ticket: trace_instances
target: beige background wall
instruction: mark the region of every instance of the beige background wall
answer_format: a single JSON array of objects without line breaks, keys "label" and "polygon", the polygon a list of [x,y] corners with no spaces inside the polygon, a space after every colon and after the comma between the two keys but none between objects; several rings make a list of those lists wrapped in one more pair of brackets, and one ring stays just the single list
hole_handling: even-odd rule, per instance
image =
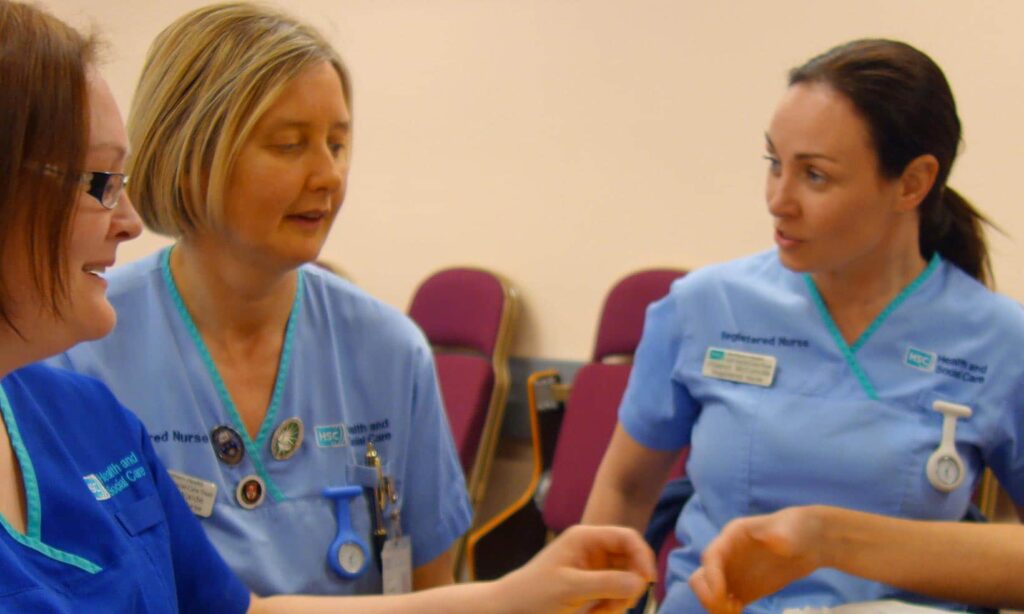
[{"label": "beige background wall", "polygon": [[[643,0],[295,0],[288,9],[318,25],[338,46],[354,75],[356,125],[355,156],[347,201],[323,255],[346,269],[363,288],[404,310],[417,283],[435,269],[456,264],[482,265],[505,273],[520,288],[526,305],[515,355],[584,360],[590,351],[600,302],[611,283],[629,271],[653,265],[695,267],[771,247],[771,225],[763,205],[763,129],[784,86],[785,70],[836,43],[862,36],[899,37],[927,51],[944,67],[959,101],[966,145],[952,181],[1010,235],[993,239],[999,289],[1024,300],[1024,108],[1024,2],[1006,1],[914,0],[688,2]],[[43,0],[44,5],[78,26],[94,24],[111,44],[106,72],[126,109],[150,39],[176,16],[205,2],[189,0]],[[121,249],[121,261],[134,260],[166,242],[149,234]]]}]

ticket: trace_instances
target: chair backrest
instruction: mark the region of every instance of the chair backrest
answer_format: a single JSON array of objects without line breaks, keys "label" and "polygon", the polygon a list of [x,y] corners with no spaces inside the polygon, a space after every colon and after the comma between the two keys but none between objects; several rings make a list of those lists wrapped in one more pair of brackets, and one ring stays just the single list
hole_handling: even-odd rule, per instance
[{"label": "chair backrest", "polygon": [[509,387],[508,357],[517,311],[517,292],[498,274],[475,268],[450,268],[431,275],[416,289],[408,314],[422,329],[434,349],[439,381],[455,444],[466,476],[468,489],[474,506],[482,499],[502,420]]},{"label": "chair backrest", "polygon": [[408,314],[420,326],[434,347],[446,350],[463,350],[490,357],[501,340],[502,323],[510,293],[507,283],[498,275],[485,270],[472,268],[452,268],[436,272],[421,283],[414,295]]},{"label": "chair backrest", "polygon": [[[551,468],[551,484],[544,501],[543,517],[549,529],[559,532],[579,522],[598,467],[607,447],[617,422],[618,407],[627,384],[631,367],[629,363],[640,340],[647,305],[667,294],[672,281],[684,275],[685,270],[653,269],[634,273],[619,281],[608,294],[603,307],[592,362],[583,366],[576,374],[568,397]],[[611,364],[600,362],[610,358],[627,359]]]},{"label": "chair backrest", "polygon": [[670,286],[673,281],[685,275],[686,271],[679,269],[648,269],[631,274],[620,280],[609,292],[603,306],[593,354],[592,361],[599,362],[616,355],[631,357],[640,341],[646,310],[651,303],[667,295]]}]

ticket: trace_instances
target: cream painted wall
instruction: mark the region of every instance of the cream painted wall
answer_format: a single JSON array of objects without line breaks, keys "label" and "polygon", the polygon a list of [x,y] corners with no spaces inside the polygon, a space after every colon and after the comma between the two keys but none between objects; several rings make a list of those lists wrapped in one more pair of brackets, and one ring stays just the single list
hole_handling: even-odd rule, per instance
[{"label": "cream painted wall", "polygon": [[[295,0],[288,9],[318,25],[334,41],[350,66],[355,86],[356,144],[348,198],[322,256],[342,265],[363,288],[404,310],[417,283],[437,268],[470,263],[503,272],[520,288],[525,305],[516,355],[581,360],[589,355],[602,296],[615,280],[634,269],[656,265],[696,267],[771,247],[771,226],[762,201],[764,129],[790,67],[839,42],[863,36],[899,37],[927,51],[944,67],[958,99],[967,144],[951,181],[1008,232],[993,239],[998,287],[1018,300],[1024,299],[1024,186],[1017,175],[1024,175],[1024,58],[1024,4],[1015,1],[871,0],[837,3],[800,0],[718,2],[634,0]],[[150,39],[175,17],[203,1],[42,0],[47,7],[78,26],[94,24],[110,43],[106,72],[123,107],[127,105]],[[122,261],[134,259],[166,243],[152,234],[122,249]]]}]

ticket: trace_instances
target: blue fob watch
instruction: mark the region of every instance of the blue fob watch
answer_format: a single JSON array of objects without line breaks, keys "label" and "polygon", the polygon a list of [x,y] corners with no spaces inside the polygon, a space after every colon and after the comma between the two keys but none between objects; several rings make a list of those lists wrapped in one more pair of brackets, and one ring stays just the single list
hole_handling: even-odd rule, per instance
[{"label": "blue fob watch", "polygon": [[328,487],[323,490],[324,496],[335,501],[337,528],[337,534],[330,546],[327,553],[327,560],[332,569],[341,577],[347,579],[356,579],[362,576],[367,570],[370,558],[368,549],[365,543],[353,530],[349,510],[349,503],[351,499],[362,494],[362,488],[358,486],[346,486],[342,487]]}]

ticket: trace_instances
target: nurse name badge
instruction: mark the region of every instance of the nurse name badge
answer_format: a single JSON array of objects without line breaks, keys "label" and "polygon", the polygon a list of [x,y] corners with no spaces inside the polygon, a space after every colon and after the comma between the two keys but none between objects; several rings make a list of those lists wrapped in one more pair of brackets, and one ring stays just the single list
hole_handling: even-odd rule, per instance
[{"label": "nurse name badge", "polygon": [[239,483],[236,489],[236,499],[240,506],[246,509],[253,509],[258,506],[264,501],[266,489],[263,480],[259,477],[255,475],[250,475],[243,478]]},{"label": "nurse name badge", "polygon": [[211,443],[218,459],[228,465],[235,465],[242,461],[245,451],[244,444],[241,437],[238,432],[229,426],[225,425],[221,425],[212,429],[210,437]]},{"label": "nurse name badge", "polygon": [[777,363],[777,359],[773,356],[733,350],[715,347],[708,347],[705,356],[702,368],[702,376],[711,378],[766,387],[770,387],[773,382]]},{"label": "nurse name badge", "polygon": [[303,441],[304,433],[304,427],[302,421],[296,417],[292,417],[282,422],[275,430],[271,438],[270,444],[272,456],[278,460],[286,460],[290,458],[297,452]]}]

